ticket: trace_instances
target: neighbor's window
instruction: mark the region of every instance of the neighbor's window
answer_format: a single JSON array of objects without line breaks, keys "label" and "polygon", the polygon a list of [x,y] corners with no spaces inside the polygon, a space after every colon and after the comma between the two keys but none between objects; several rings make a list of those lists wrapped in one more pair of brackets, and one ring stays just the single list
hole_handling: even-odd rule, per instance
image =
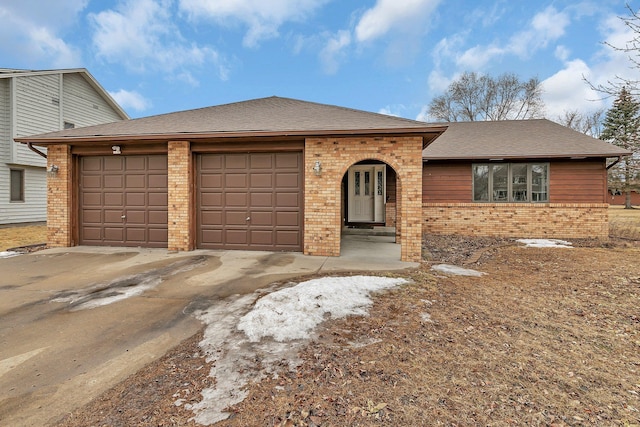
[{"label": "neighbor's window", "polygon": [[502,163],[498,164],[473,164],[473,201],[478,202],[549,202],[548,187],[549,165],[545,163],[534,164],[522,163]]},{"label": "neighbor's window", "polygon": [[64,124],[64,129],[73,129],[75,128],[75,124],[74,123],[65,121]]},{"label": "neighbor's window", "polygon": [[10,169],[10,202],[24,202],[24,170],[16,169]]}]

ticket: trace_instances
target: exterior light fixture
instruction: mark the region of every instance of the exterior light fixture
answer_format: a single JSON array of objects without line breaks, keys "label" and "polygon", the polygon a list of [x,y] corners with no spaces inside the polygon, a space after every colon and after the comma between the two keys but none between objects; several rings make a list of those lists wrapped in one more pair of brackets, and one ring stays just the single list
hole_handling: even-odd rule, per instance
[{"label": "exterior light fixture", "polygon": [[58,172],[59,171],[59,167],[57,165],[53,164],[51,164],[47,170],[47,172],[54,174]]},{"label": "exterior light fixture", "polygon": [[121,153],[121,147],[117,145],[115,145],[111,147],[114,155],[120,155]]},{"label": "exterior light fixture", "polygon": [[316,176],[320,176],[322,171],[322,169],[321,162],[318,160],[316,160],[314,166],[313,165],[313,170]]}]

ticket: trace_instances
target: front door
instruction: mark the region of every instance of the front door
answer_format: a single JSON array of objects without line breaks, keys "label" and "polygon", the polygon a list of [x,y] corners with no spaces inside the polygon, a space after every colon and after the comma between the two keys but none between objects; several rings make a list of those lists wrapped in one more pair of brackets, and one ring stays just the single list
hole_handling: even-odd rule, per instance
[{"label": "front door", "polygon": [[348,222],[384,222],[385,204],[385,165],[359,165],[349,168],[348,187]]}]

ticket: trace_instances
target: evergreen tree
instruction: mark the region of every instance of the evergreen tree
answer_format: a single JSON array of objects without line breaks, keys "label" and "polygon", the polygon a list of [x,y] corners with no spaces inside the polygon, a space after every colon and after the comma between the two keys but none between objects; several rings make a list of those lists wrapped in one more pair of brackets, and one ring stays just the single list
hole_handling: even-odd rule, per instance
[{"label": "evergreen tree", "polygon": [[636,165],[637,161],[636,157],[640,154],[640,103],[623,87],[613,105],[607,112],[603,124],[603,129],[600,139],[614,144],[634,153],[632,156],[625,156],[620,163],[620,168],[624,177],[623,182],[624,191],[626,195],[625,208],[631,209],[631,186],[632,178],[635,174]]}]

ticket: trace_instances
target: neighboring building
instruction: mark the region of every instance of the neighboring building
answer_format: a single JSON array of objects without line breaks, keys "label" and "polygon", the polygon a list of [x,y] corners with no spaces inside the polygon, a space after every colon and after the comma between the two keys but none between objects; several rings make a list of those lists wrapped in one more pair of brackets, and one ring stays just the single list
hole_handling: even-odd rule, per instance
[{"label": "neighboring building", "polygon": [[[10,69],[0,69],[0,224],[46,221],[47,216],[46,205],[47,194],[46,173],[46,159],[22,144],[16,144],[13,138],[40,133],[93,125],[128,119],[127,115],[122,109],[85,69],[77,69],[33,71]],[[47,150],[40,150],[45,156]]]},{"label": "neighboring building", "polygon": [[54,246],[93,245],[161,247],[172,250],[233,249],[299,251],[309,255],[338,256],[344,225],[395,225],[402,261],[420,261],[423,232],[530,237],[608,237],[606,159],[629,154],[624,150],[545,120],[432,124],[340,107],[275,97],[247,101],[120,122],[15,139],[49,148],[48,166],[59,171],[49,177],[49,245]]}]

